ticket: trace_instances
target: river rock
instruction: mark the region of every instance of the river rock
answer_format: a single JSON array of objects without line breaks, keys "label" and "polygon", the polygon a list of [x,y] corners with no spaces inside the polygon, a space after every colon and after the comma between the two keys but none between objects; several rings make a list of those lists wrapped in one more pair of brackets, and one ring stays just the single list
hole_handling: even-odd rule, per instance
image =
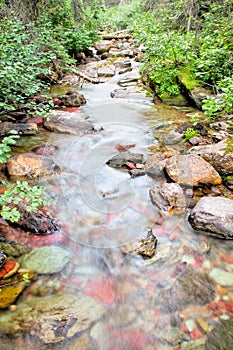
[{"label": "river rock", "polygon": [[181,133],[179,132],[175,129],[176,130],[171,130],[166,137],[163,142],[166,145],[173,145],[178,143],[181,142],[184,136],[184,132]]},{"label": "river rock", "polygon": [[[110,96],[113,98],[127,99],[132,100],[136,100],[152,102],[152,98],[147,95],[147,91],[143,88],[138,86],[131,86],[127,87],[124,87],[118,88],[114,90],[110,93]],[[122,83],[123,85],[123,81],[122,79]],[[126,81],[125,84],[127,84]]]},{"label": "river rock", "polygon": [[233,340],[233,319],[228,319],[230,320],[223,320],[215,325],[215,326],[209,334],[208,334],[205,346],[205,350],[229,350],[232,348]]},{"label": "river rock", "polygon": [[54,163],[52,159],[44,156],[42,157],[33,153],[26,153],[11,157],[7,162],[7,171],[10,176],[15,176],[19,177],[21,176],[25,177],[34,178],[40,176],[47,176],[53,174],[60,169],[59,166]]},{"label": "river rock", "polygon": [[145,162],[145,158],[144,160],[143,154],[140,154],[128,152],[121,152],[115,156],[109,160],[108,159],[107,165],[114,168],[120,168],[126,166],[127,168],[127,163],[132,163],[135,165],[135,169],[137,164],[144,164]]},{"label": "river rock", "polygon": [[98,68],[98,77],[113,77],[115,74],[115,67],[114,65],[111,65],[107,66],[103,66]]},{"label": "river rock", "polygon": [[62,270],[66,265],[70,259],[70,252],[67,250],[57,246],[46,246],[42,247],[33,249],[30,253],[25,256],[22,262],[22,267],[36,272],[39,274],[53,274],[58,272]]},{"label": "river rock", "polygon": [[76,90],[69,90],[66,94],[66,95],[60,97],[60,99],[62,102],[64,106],[69,107],[78,107],[82,105],[86,104],[86,100],[85,97]]},{"label": "river rock", "polygon": [[221,269],[217,268],[213,268],[210,273],[210,277],[211,277],[220,285],[226,287],[233,286],[233,273],[231,272],[225,271]]},{"label": "river rock", "polygon": [[44,128],[50,131],[60,133],[77,135],[80,136],[88,132],[90,132],[94,130],[94,128],[91,122],[85,119],[85,118],[84,114],[80,111],[76,113],[72,113],[60,111],[57,111],[51,115],[51,119],[44,122]]},{"label": "river rock", "polygon": [[34,124],[24,124],[20,123],[18,124],[7,122],[3,122],[5,123],[1,123],[0,137],[1,136],[3,136],[9,133],[10,131],[15,130],[17,131],[19,135],[34,135],[38,132],[37,125],[33,123]]},{"label": "river rock", "polygon": [[122,252],[125,254],[139,254],[145,257],[152,258],[155,254],[156,247],[157,243],[157,239],[153,234],[151,230],[149,230],[145,235],[145,236],[141,238],[134,242],[127,244],[122,247]]},{"label": "river rock", "polygon": [[233,200],[227,198],[217,197],[202,197],[199,201],[190,214],[189,220],[194,229],[199,230],[206,231],[210,233],[210,234],[219,238],[233,239]]},{"label": "river rock", "polygon": [[0,250],[1,250],[9,257],[18,257],[29,252],[27,246],[21,243],[16,242],[8,240],[4,239],[6,238],[1,237],[0,240]]},{"label": "river rock", "polygon": [[221,184],[222,180],[220,176],[217,172],[212,166],[199,156],[193,155],[181,155],[169,158],[166,163],[165,169],[168,175],[173,181],[187,186],[210,185],[216,185]]},{"label": "river rock", "polygon": [[1,290],[0,295],[0,309],[4,309],[13,304],[19,295],[21,294],[25,287],[25,283],[23,282],[19,282],[15,281],[15,282],[8,281],[8,283],[6,279],[2,286],[0,282],[0,286]]},{"label": "river rock", "polygon": [[177,215],[183,214],[185,212],[186,208],[186,201],[185,196],[182,189],[179,184],[173,183],[164,183],[162,186],[156,185],[151,188],[149,192],[152,203],[156,205],[162,212],[168,212]]},{"label": "river rock", "polygon": [[0,268],[5,264],[7,257],[4,252],[0,249]]},{"label": "river rock", "polygon": [[145,167],[147,175],[148,175],[154,178],[165,178],[164,167],[165,169],[166,160],[164,155],[162,152],[158,152],[153,155],[149,157],[147,159]]},{"label": "river rock", "polygon": [[233,154],[231,148],[231,140],[229,139],[227,140],[223,140],[219,142],[216,144],[206,146],[194,147],[189,151],[192,154],[200,155],[200,156],[214,167],[220,174],[225,175],[229,175],[233,173]]},{"label": "river rock", "polygon": [[56,153],[58,151],[58,147],[53,145],[47,144],[45,145],[41,145],[37,147],[35,147],[32,151],[36,153],[34,154],[41,155],[52,155]]},{"label": "river rock", "polygon": [[60,225],[57,221],[57,220],[44,211],[37,209],[39,210],[34,210],[28,211],[27,208],[27,203],[23,201],[21,201],[17,206],[17,208],[21,215],[19,220],[15,223],[14,222],[14,226],[20,227],[23,230],[28,232],[28,231],[36,235],[46,235],[55,233],[59,232],[61,226]]},{"label": "river rock", "polygon": [[195,305],[204,305],[212,301],[215,297],[215,288],[214,283],[208,275],[204,273],[198,271],[187,265],[182,272],[178,275],[176,280],[173,284],[171,288],[166,291],[165,296],[163,302],[161,306],[162,310],[166,312],[170,312],[179,311],[192,304]]},{"label": "river rock", "polygon": [[64,340],[67,340],[87,330],[102,317],[105,311],[103,306],[91,298],[80,292],[76,292],[75,295],[70,293],[66,293],[44,297],[32,297],[27,301],[20,303],[14,313],[10,311],[5,313],[4,318],[0,319],[0,332],[2,333],[15,334],[25,332],[37,337],[44,343],[47,344],[59,343]]}]

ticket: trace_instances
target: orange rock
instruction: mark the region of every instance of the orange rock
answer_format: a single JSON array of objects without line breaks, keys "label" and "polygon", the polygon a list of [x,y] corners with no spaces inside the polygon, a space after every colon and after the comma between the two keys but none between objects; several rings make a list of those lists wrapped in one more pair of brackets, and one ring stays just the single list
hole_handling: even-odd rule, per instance
[{"label": "orange rock", "polygon": [[0,278],[7,278],[11,276],[15,273],[16,273],[19,268],[19,264],[16,262],[11,260],[7,260],[4,265],[0,270]]}]

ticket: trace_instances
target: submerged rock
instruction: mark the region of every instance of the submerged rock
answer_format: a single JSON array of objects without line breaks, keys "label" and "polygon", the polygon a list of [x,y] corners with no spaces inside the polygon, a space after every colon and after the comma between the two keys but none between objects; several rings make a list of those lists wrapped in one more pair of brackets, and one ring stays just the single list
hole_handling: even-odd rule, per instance
[{"label": "submerged rock", "polygon": [[70,260],[70,252],[67,250],[57,246],[43,246],[45,247],[36,248],[29,253],[24,258],[22,262],[22,267],[36,272],[39,274],[51,274],[56,273],[62,270]]},{"label": "submerged rock", "polygon": [[152,187],[149,192],[152,203],[156,205],[162,212],[168,212],[172,214],[179,215],[184,213],[186,209],[186,201],[185,196],[181,187],[181,186],[175,183],[165,183],[161,186],[157,185]]},{"label": "submerged rock", "polygon": [[6,281],[4,286],[0,284],[1,291],[0,294],[0,309],[4,309],[13,304],[19,295],[21,294],[25,287],[25,283],[23,282],[19,282],[15,281],[17,282],[12,283],[10,281],[8,286]]},{"label": "submerged rock", "polygon": [[153,234],[151,230],[149,230],[145,235],[145,236],[141,238],[134,242],[127,244],[122,247],[122,252],[126,254],[139,254],[145,257],[146,257],[150,258],[154,256],[156,248],[157,243],[157,239],[156,238]]},{"label": "submerged rock", "polygon": [[53,145],[45,144],[47,145],[42,145],[34,148],[32,151],[36,153],[34,154],[41,155],[51,155],[55,154],[58,150],[58,147]]},{"label": "submerged rock", "polygon": [[38,155],[31,153],[25,153],[10,158],[7,162],[7,170],[10,176],[15,176],[19,177],[20,176],[32,178],[40,176],[45,176],[54,174],[56,171],[60,170],[59,166],[54,163],[53,160],[44,156],[42,157]]},{"label": "submerged rock", "polygon": [[192,226],[197,230],[208,231],[210,234],[219,238],[233,239],[233,200],[227,198],[217,197],[204,197],[200,199],[200,200],[191,212],[189,219]]},{"label": "submerged rock", "polygon": [[8,259],[0,269],[0,279],[5,278],[7,278],[15,274],[18,270],[20,266],[17,262]]},{"label": "submerged rock", "polygon": [[216,325],[208,335],[207,338],[205,346],[205,350],[228,350],[232,349],[233,339],[233,319],[229,319],[231,320],[224,320],[216,324]]},{"label": "submerged rock", "polygon": [[214,300],[215,294],[215,288],[214,283],[207,274],[198,271],[187,265],[177,278],[170,289],[165,292],[165,296],[161,308],[166,312],[170,312],[179,311],[192,304],[195,305],[204,305]]},{"label": "submerged rock", "polygon": [[210,184],[215,185],[221,184],[222,180],[220,176],[217,172],[212,166],[199,156],[193,155],[180,155],[173,157],[169,158],[166,163],[165,169],[168,175],[173,181],[187,186],[210,185]]},{"label": "submerged rock", "polygon": [[128,163],[133,163],[135,166],[135,168],[137,164],[144,164],[145,162],[145,158],[144,160],[143,154],[139,154],[128,152],[121,152],[115,156],[109,160],[108,159],[107,165],[108,165],[114,168],[120,168],[128,165],[126,164]]},{"label": "submerged rock", "polygon": [[4,318],[0,319],[0,332],[11,334],[26,332],[39,338],[43,343],[47,344],[58,343],[64,340],[70,339],[76,335],[80,334],[88,329],[102,317],[104,313],[104,307],[93,299],[80,292],[76,292],[75,295],[70,293],[66,293],[44,297],[31,297],[28,301],[20,303],[14,313],[10,311],[5,313]]},{"label": "submerged rock", "polygon": [[52,114],[50,120],[46,120],[44,123],[44,128],[50,131],[67,134],[80,135],[78,136],[85,134],[85,133],[94,131],[94,127],[90,121],[86,120],[84,115],[80,112],[76,113],[71,113],[67,112],[57,111],[57,112]]},{"label": "submerged rock", "polygon": [[0,268],[5,264],[7,257],[4,252],[0,249]]}]

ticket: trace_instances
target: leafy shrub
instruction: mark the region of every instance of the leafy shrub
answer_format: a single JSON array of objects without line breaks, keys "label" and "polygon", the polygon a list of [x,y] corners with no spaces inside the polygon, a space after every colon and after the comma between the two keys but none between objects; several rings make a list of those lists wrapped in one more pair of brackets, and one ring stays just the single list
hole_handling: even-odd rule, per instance
[{"label": "leafy shrub", "polygon": [[8,220],[12,222],[17,222],[20,218],[20,212],[16,206],[22,201],[26,202],[27,206],[27,211],[36,210],[45,205],[51,204],[45,197],[43,187],[39,186],[31,186],[25,181],[22,182],[17,180],[16,184],[8,184],[4,181],[1,183],[8,188],[4,193],[0,195],[0,208],[1,206],[0,214],[4,220]]},{"label": "leafy shrub", "polygon": [[7,159],[10,158],[11,149],[10,145],[12,145],[16,144],[16,140],[15,139],[19,138],[17,131],[13,130],[9,133],[9,136],[4,137],[0,144],[0,163],[6,163]]}]

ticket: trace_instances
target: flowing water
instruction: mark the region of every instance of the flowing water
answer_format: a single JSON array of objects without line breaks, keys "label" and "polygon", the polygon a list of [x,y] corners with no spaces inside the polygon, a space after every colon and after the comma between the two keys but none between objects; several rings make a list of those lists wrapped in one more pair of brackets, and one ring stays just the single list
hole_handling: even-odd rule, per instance
[{"label": "flowing water", "polygon": [[[185,120],[186,110],[160,105],[156,106],[149,102],[111,99],[110,93],[116,85],[108,83],[96,86],[86,86],[82,91],[89,102],[82,109],[95,125],[96,132],[79,136],[45,133],[33,138],[25,147],[24,152],[45,141],[59,148],[58,152],[52,156],[55,162],[61,166],[62,172],[49,179],[39,179],[45,186],[50,197],[57,201],[52,208],[53,215],[61,221],[66,238],[64,247],[72,252],[72,259],[63,271],[49,278],[50,282],[54,281],[59,284],[59,296],[63,293],[80,298],[81,294],[87,296],[95,301],[91,310],[87,307],[85,298],[82,305],[73,303],[73,311],[75,315],[86,313],[86,318],[93,317],[88,327],[77,326],[71,333],[71,320],[63,319],[60,330],[54,322],[57,333],[65,335],[60,342],[44,344],[43,339],[48,343],[50,328],[46,324],[38,326],[40,319],[31,323],[31,332],[18,332],[16,337],[2,336],[2,349],[58,349],[137,350],[203,349],[207,333],[219,318],[231,318],[233,309],[227,308],[233,301],[233,290],[231,285],[218,285],[213,281],[214,291],[208,277],[213,268],[219,268],[232,273],[233,256],[231,252],[232,243],[213,239],[206,235],[194,232],[187,222],[187,215],[166,217],[162,220],[156,208],[150,201],[148,190],[156,181],[146,175],[131,179],[129,173],[106,166],[106,161],[117,153],[116,144],[136,144],[130,151],[148,156],[148,149],[153,149],[161,138],[178,123]],[[155,257],[147,260],[139,255],[124,254],[121,248],[141,237],[151,228],[158,241]],[[18,299],[19,304],[34,297],[26,293]],[[50,301],[56,308],[56,297]],[[22,314],[24,318],[30,317],[30,312]],[[223,304],[220,308],[216,306],[221,300]],[[51,92],[57,95],[58,89]],[[41,314],[41,323],[45,322]]]}]

